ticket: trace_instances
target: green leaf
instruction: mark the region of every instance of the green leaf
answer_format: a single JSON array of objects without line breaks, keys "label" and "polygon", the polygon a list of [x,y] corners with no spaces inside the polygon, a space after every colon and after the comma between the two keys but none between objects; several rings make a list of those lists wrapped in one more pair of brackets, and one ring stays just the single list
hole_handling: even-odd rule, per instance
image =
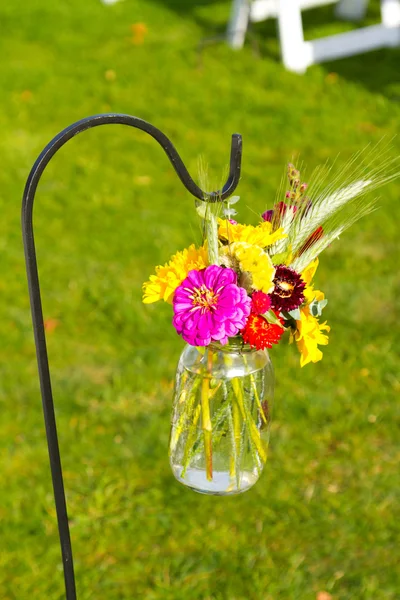
[{"label": "green leaf", "polygon": [[285,251],[274,255],[271,258],[273,264],[276,265],[282,264],[289,265],[293,258],[291,245],[289,245]]},{"label": "green leaf", "polygon": [[223,212],[225,218],[228,219],[228,220],[237,215],[237,211],[234,209],[230,209],[224,209]]},{"label": "green leaf", "polygon": [[269,323],[278,325],[282,327],[282,325],[279,319],[272,310],[269,310],[269,311],[265,313],[262,315]]},{"label": "green leaf", "polygon": [[301,316],[299,307],[295,309],[290,311],[288,311],[288,314],[296,320],[300,320]]},{"label": "green leaf", "polygon": [[196,210],[198,214],[202,219],[206,219],[207,203],[203,201],[197,201],[196,204]]},{"label": "green leaf", "polygon": [[310,312],[314,317],[318,317],[322,315],[322,311],[325,306],[326,306],[328,302],[327,298],[323,300],[319,301],[314,300],[309,306]]}]

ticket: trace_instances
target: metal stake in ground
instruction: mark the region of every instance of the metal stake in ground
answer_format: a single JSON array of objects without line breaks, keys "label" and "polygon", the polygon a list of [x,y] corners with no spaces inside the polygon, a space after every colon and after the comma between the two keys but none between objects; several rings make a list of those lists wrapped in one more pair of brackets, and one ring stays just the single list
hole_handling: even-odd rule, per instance
[{"label": "metal stake in ground", "polygon": [[92,116],[76,122],[59,133],[45,148],[36,161],[28,177],[23,196],[22,213],[22,229],[30,299],[45,425],[60,539],[66,591],[66,600],[76,600],[76,590],[71,543],[56,423],[47,351],[37,264],[33,228],[33,206],[36,189],[42,174],[53,156],[69,139],[86,130],[100,125],[111,124],[127,125],[144,131],[153,137],[161,146],[167,155],[182,183],[191,194],[201,200],[216,202],[224,200],[233,193],[239,182],[241,165],[242,139],[239,134],[233,134],[231,144],[230,167],[228,179],[221,190],[213,192],[202,191],[192,179],[174,146],[165,134],[148,122],[133,116],[112,113]]}]

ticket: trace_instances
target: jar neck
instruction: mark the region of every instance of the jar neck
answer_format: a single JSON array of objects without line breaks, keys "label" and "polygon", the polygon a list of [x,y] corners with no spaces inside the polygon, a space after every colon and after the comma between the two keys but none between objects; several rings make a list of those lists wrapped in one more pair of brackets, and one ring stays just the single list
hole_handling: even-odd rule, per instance
[{"label": "jar neck", "polygon": [[211,342],[209,345],[210,350],[215,351],[219,351],[229,353],[234,353],[241,354],[248,353],[257,352],[257,350],[249,345],[244,343],[242,338],[239,336],[235,336],[237,337],[228,338],[228,343],[223,345],[219,342],[215,341]]}]

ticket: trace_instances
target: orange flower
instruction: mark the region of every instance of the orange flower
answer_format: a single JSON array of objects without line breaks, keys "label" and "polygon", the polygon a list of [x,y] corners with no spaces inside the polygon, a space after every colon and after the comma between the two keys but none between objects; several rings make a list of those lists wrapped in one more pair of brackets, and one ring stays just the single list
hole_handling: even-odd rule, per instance
[{"label": "orange flower", "polygon": [[131,25],[132,37],[132,43],[135,45],[142,45],[144,42],[145,37],[148,32],[148,30],[147,26],[143,23],[139,22]]}]

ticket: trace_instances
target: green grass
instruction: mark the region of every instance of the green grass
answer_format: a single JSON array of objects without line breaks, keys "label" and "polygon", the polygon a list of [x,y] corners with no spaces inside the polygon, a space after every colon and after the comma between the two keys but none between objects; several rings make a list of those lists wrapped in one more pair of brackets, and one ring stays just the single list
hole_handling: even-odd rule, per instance
[{"label": "green grass", "polygon": [[[326,314],[332,329],[323,362],[299,369],[296,349],[284,345],[272,351],[277,383],[270,457],[261,483],[240,498],[220,499],[202,497],[180,487],[170,475],[167,454],[172,383],[182,343],[171,326],[169,306],[142,306],[140,283],[175,251],[200,238],[192,202],[157,144],[142,133],[116,126],[90,131],[67,143],[47,169],[36,196],[35,223],[45,317],[59,322],[48,341],[72,534],[79,599],[212,600],[309,600],[325,589],[336,600],[394,600],[399,594],[399,444],[398,273],[400,208],[398,182],[384,187],[378,210],[325,252],[316,281],[330,299]],[[240,220],[247,221],[271,205],[285,162],[298,152],[311,168],[340,152],[344,160],[366,144],[397,133],[400,121],[399,48],[311,68],[304,77],[285,72],[279,62],[273,21],[254,27],[260,55],[255,57],[250,44],[236,54],[223,44],[207,45],[199,57],[198,41],[221,32],[229,12],[229,1],[128,0],[107,8],[97,0],[56,2],[15,0],[1,3],[0,129],[1,291],[0,314],[3,341],[0,352],[0,600],[62,599],[63,581],[37,375],[19,223],[20,201],[25,179],[38,153],[60,129],[85,116],[106,111],[125,112],[150,120],[169,135],[194,175],[200,154],[208,161],[213,181],[220,182],[228,159],[231,132],[240,131],[244,140]],[[350,26],[332,21],[330,7],[306,15],[306,37],[342,31]],[[140,22],[149,28],[142,45],[133,45],[130,24]],[[376,21],[378,6],[374,1],[368,21]],[[399,138],[393,140],[393,156],[399,155]]]}]

